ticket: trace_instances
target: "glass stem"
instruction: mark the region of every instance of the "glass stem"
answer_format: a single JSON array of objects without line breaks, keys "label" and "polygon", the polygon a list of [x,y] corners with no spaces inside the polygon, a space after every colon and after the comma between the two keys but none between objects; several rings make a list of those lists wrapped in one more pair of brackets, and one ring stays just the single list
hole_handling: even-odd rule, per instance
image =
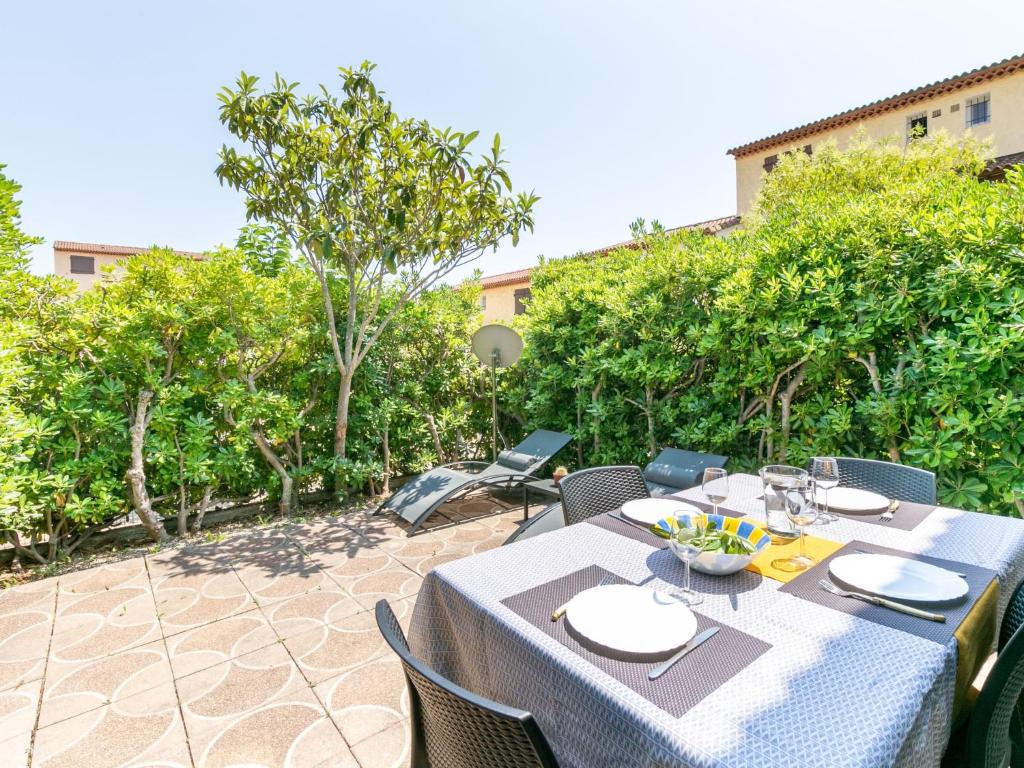
[{"label": "glass stem", "polygon": [[805,547],[805,526],[799,526],[799,553],[801,558],[806,558]]},{"label": "glass stem", "polygon": [[688,593],[691,591],[690,584],[690,563],[687,559],[684,564],[685,565],[684,572],[684,592]]}]

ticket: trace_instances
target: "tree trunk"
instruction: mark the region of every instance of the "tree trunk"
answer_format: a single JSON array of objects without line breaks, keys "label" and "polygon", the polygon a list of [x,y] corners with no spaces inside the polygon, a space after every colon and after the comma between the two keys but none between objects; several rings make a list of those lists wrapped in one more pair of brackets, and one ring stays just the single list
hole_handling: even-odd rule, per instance
[{"label": "tree trunk", "polygon": [[439,465],[446,463],[445,454],[437,428],[435,420],[432,414],[424,412],[423,416],[427,424],[438,460]]},{"label": "tree trunk", "polygon": [[349,371],[341,374],[337,404],[334,443],[334,455],[336,463],[334,476],[335,482],[335,493],[339,498],[344,496],[345,492],[342,464],[346,457],[346,448],[348,425],[348,417],[351,392],[352,375]]},{"label": "tree trunk", "polygon": [[[867,358],[859,356],[853,358],[858,362],[864,366],[868,373],[872,388],[877,396],[883,397],[883,390],[878,367],[876,354],[874,351],[870,351]],[[901,463],[901,457],[895,437],[889,434],[886,438],[886,444],[887,452],[891,461],[895,463]],[[898,378],[899,372],[896,373]]]},{"label": "tree trunk", "polygon": [[192,530],[197,534],[201,529],[204,517],[209,507],[212,495],[212,485],[206,485],[203,495],[198,507],[196,519]]},{"label": "tree trunk", "polygon": [[188,531],[188,497],[185,480],[184,469],[184,457],[176,434],[174,442],[178,456],[179,507],[177,517],[177,534],[184,537]]},{"label": "tree trunk", "polygon": [[285,466],[264,436],[258,430],[250,429],[251,437],[263,457],[279,477],[281,484],[281,496],[279,504],[279,512],[286,517],[290,515],[292,510],[294,487],[294,482]]},{"label": "tree trunk", "polygon": [[780,449],[779,460],[782,464],[786,461],[791,428],[790,422],[792,401],[796,393],[806,376],[806,368],[802,365],[790,381],[780,397],[780,413],[782,445]]},{"label": "tree trunk", "polygon": [[130,430],[131,444],[131,462],[126,474],[134,511],[152,538],[159,543],[166,541],[169,537],[164,528],[162,521],[154,511],[147,491],[144,464],[144,440],[150,414],[149,409],[154,393],[149,390],[140,390],[134,417]]},{"label": "tree trunk", "polygon": [[382,450],[383,474],[381,494],[384,496],[390,495],[390,487],[389,483],[390,477],[390,463],[389,426],[385,425],[382,435]]}]

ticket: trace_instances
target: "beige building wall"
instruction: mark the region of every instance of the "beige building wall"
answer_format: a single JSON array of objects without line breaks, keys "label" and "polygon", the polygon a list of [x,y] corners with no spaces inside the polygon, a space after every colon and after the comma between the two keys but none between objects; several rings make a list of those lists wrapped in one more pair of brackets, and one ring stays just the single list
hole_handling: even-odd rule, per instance
[{"label": "beige building wall", "polygon": [[[101,267],[115,264],[120,260],[127,258],[126,256],[93,253],[84,251],[77,253],[72,251],[54,250],[54,273],[59,276],[69,278],[77,284],[79,292],[87,290],[104,277]],[[94,258],[95,272],[91,274],[72,273],[71,268],[71,259],[73,255]]]},{"label": "beige building wall", "polygon": [[[970,131],[973,136],[983,139],[992,138],[994,157],[1024,151],[1024,70],[977,85],[930,98],[896,110],[873,116],[851,124],[820,132],[736,158],[736,184],[737,210],[740,215],[746,214],[752,205],[765,173],[764,162],[767,157],[793,150],[801,150],[808,144],[814,149],[825,140],[834,139],[842,149],[862,127],[870,138],[896,136],[902,141],[907,135],[908,120],[913,116],[924,113],[928,115],[928,134],[943,130],[953,137],[963,136],[966,131],[966,102],[973,97],[990,94],[990,122],[972,127]],[[954,105],[959,105],[958,111],[950,111]]]},{"label": "beige building wall", "polygon": [[515,315],[515,291],[530,288],[530,282],[528,278],[520,282],[490,287],[482,286],[481,295],[483,318],[483,323],[510,323]]}]

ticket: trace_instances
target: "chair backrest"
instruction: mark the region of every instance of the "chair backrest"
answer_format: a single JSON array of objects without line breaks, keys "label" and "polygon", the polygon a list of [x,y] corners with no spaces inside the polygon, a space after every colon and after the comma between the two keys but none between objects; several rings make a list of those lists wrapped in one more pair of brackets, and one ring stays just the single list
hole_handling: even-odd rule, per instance
[{"label": "chair backrest", "polygon": [[728,461],[728,457],[673,448],[664,448],[644,470],[644,476],[649,485],[653,484],[659,490],[667,488],[669,493],[693,487],[701,482],[703,470],[708,467],[723,468]]},{"label": "chair backrest", "polygon": [[1010,639],[1024,624],[1024,582],[1020,582],[1012,594],[1005,610],[1000,628],[998,647],[1000,651],[1006,646]]},{"label": "chair backrest", "polygon": [[[837,457],[840,480],[842,486],[872,491],[893,499],[924,504],[936,504],[936,485],[934,472],[896,463],[861,458]],[[813,459],[808,461],[808,472],[813,464]]]},{"label": "chair backrest", "polygon": [[625,502],[650,496],[643,474],[638,466],[607,466],[581,470],[568,475],[559,482],[562,507],[566,525],[571,525],[618,508]]},{"label": "chair backrest", "polygon": [[531,714],[483,698],[452,683],[411,654],[404,633],[386,600],[377,601],[375,612],[379,631],[403,663],[410,697],[412,740],[411,767],[419,768],[558,768],[549,745]]},{"label": "chair backrest", "polygon": [[998,768],[1021,765],[1024,758],[1024,720],[1022,716],[1022,692],[1024,688],[1024,629],[1018,629],[999,652],[997,659],[985,682],[972,711],[968,727],[967,744],[970,768]]},{"label": "chair backrest", "polygon": [[511,544],[517,541],[524,540],[565,527],[565,522],[560,502],[555,502],[523,523],[503,542],[502,546]]},{"label": "chair backrest", "polygon": [[542,466],[570,442],[574,439],[569,434],[540,429],[533,432],[513,448],[501,451],[496,459],[495,464],[520,473],[531,474]]}]

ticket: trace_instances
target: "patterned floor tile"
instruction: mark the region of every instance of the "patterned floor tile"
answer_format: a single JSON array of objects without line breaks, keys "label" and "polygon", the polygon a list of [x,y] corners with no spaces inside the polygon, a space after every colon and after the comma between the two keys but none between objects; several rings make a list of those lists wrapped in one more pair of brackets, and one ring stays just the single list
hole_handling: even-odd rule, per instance
[{"label": "patterned floor tile", "polygon": [[42,681],[37,680],[0,693],[0,766],[26,766],[32,733],[35,723],[38,702]]},{"label": "patterned floor tile", "polygon": [[186,768],[192,764],[173,684],[165,685],[40,729],[36,733],[32,768],[104,768],[116,766],[160,766],[164,768]]},{"label": "patterned floor tile", "polygon": [[139,585],[144,582],[147,574],[144,560],[140,558],[117,562],[65,575],[60,579],[59,590],[62,596],[75,595],[89,595],[108,591],[123,586]]},{"label": "patterned floor tile", "polygon": [[51,658],[66,661],[78,661],[98,658],[151,642],[161,637],[148,576],[142,573],[108,589],[79,593],[73,592],[73,586],[65,591],[62,581],[57,602],[57,611],[53,631]]},{"label": "patterned floor tile", "polygon": [[387,646],[379,632],[372,611],[365,611],[335,623],[285,638],[284,643],[309,682],[315,684],[366,663],[384,654],[387,650]]},{"label": "patterned floor tile", "polygon": [[279,637],[286,638],[312,630],[339,624],[347,618],[363,611],[363,606],[346,591],[333,584],[329,588],[319,589],[285,600],[261,606],[262,611]]},{"label": "patterned floor tile", "polygon": [[248,591],[234,571],[220,571],[211,573],[195,571],[187,571],[169,575],[154,580],[154,592],[159,620],[165,635],[168,636],[253,609],[256,605]]},{"label": "patterned floor tile", "polygon": [[193,572],[211,574],[231,570],[231,555],[220,548],[217,543],[202,545],[170,549],[145,556],[147,568],[153,580],[173,574]]},{"label": "patterned floor tile", "polygon": [[286,552],[269,553],[262,558],[236,569],[239,578],[250,592],[257,604],[263,605],[304,594],[311,591],[333,587],[333,583],[328,576],[312,558],[304,555],[295,547]]},{"label": "patterned floor tile", "polygon": [[172,682],[171,669],[162,639],[118,653],[84,661],[71,661],[51,660],[47,672],[38,726],[44,727],[111,703]]},{"label": "patterned floor tile", "polygon": [[207,668],[278,642],[279,638],[262,613],[257,608],[176,634],[166,639],[174,678],[179,678]]},{"label": "patterned floor tile", "polygon": [[23,611],[36,611],[53,612],[58,585],[58,578],[50,578],[0,590],[0,617]]},{"label": "patterned floor tile", "polygon": [[46,589],[38,591],[32,590],[3,592],[2,597],[6,598],[0,606],[6,609],[6,613],[0,613],[0,692],[42,677],[53,625],[56,593],[54,585],[48,585]]},{"label": "patterned floor tile", "polygon": [[256,765],[305,767],[330,758],[341,764],[355,765],[345,742],[283,647],[276,644],[181,679],[178,688],[192,752],[198,766]]},{"label": "patterned floor tile", "polygon": [[343,674],[326,680],[315,687],[315,691],[348,743],[355,744],[398,723],[404,722],[409,717],[408,696],[402,664],[394,655],[383,657]]},{"label": "patterned floor tile", "polygon": [[410,739],[409,726],[406,721],[392,726],[354,745],[351,750],[359,762],[360,768],[403,768],[408,765],[410,753]]},{"label": "patterned floor tile", "polygon": [[368,574],[346,582],[345,587],[352,596],[366,609],[372,609],[379,600],[398,601],[417,594],[423,581],[421,577],[404,566],[397,564],[384,570]]}]

